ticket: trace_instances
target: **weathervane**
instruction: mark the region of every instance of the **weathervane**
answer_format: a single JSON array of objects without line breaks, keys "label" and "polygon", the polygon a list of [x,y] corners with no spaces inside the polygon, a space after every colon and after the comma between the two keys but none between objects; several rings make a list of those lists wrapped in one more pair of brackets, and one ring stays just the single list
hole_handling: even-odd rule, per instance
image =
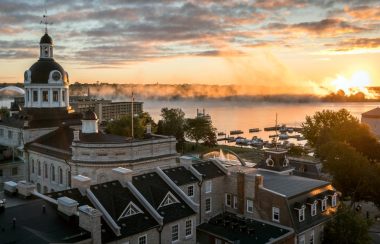
[{"label": "weathervane", "polygon": [[46,4],[47,6],[46,2],[48,1],[45,0],[44,3],[44,12],[45,12],[43,16],[43,20],[41,20],[40,24],[44,24],[45,26],[45,32],[47,35],[48,31],[47,26],[50,25],[54,24],[52,23],[54,22],[48,22],[48,18]]}]

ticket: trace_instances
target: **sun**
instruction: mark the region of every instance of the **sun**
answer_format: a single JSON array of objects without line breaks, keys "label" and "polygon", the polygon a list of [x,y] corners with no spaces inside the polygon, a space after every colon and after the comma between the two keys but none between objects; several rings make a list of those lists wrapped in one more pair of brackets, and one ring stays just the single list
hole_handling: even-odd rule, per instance
[{"label": "sun", "polygon": [[370,76],[368,72],[363,70],[360,70],[355,72],[350,76],[352,77],[347,77],[342,75],[338,75],[335,79],[331,81],[331,87],[335,88],[335,92],[339,91],[343,91],[347,96],[354,95],[360,92],[364,94],[366,98],[370,98],[374,95],[368,91],[368,87],[371,85],[372,81]]}]

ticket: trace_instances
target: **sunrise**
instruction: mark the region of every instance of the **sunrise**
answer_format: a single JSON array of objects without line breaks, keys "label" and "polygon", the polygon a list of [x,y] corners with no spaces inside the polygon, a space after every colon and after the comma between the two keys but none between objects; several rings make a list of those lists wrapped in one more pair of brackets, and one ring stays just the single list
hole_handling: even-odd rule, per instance
[{"label": "sunrise", "polygon": [[333,244],[380,243],[380,0],[35,0],[0,0],[0,244],[29,243],[60,243],[95,244],[108,243],[139,244]]}]

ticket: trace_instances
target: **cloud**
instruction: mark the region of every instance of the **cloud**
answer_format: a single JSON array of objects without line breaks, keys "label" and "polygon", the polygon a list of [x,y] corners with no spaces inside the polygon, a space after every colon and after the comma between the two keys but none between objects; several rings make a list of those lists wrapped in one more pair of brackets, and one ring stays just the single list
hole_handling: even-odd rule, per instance
[{"label": "cloud", "polygon": [[351,8],[348,6],[347,5],[344,9],[344,12],[352,17],[356,19],[369,20],[380,20],[380,6],[359,6]]},{"label": "cloud", "polygon": [[333,51],[342,52],[357,49],[370,49],[379,48],[380,46],[380,38],[353,38],[351,39],[345,40],[335,45],[336,44],[326,44],[326,46],[336,46],[336,49]]},{"label": "cloud", "polygon": [[303,22],[295,24],[273,23],[267,25],[267,29],[275,31],[283,31],[287,32],[291,31],[295,31],[307,33],[320,36],[334,36],[347,33],[354,33],[367,31],[368,29],[361,27],[357,26],[346,21],[339,19],[329,18],[318,21],[310,22]]}]

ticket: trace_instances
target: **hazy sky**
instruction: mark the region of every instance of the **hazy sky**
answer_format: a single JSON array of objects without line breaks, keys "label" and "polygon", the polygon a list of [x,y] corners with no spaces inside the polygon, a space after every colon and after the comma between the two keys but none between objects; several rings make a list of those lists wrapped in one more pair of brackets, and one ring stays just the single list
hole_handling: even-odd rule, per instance
[{"label": "hazy sky", "polygon": [[[368,72],[373,85],[380,85],[380,0],[281,0],[277,1],[259,0],[254,1],[188,0],[102,0],[47,0],[48,19],[54,23],[49,28],[49,33],[53,38],[55,46],[55,58],[69,73],[71,82],[95,82],[178,83],[237,84],[278,87],[284,88],[290,86],[319,88],[339,76],[349,77],[357,71]],[[22,82],[23,73],[35,62],[39,54],[38,44],[45,28],[40,23],[44,9],[44,0],[0,0],[0,82]]]}]

